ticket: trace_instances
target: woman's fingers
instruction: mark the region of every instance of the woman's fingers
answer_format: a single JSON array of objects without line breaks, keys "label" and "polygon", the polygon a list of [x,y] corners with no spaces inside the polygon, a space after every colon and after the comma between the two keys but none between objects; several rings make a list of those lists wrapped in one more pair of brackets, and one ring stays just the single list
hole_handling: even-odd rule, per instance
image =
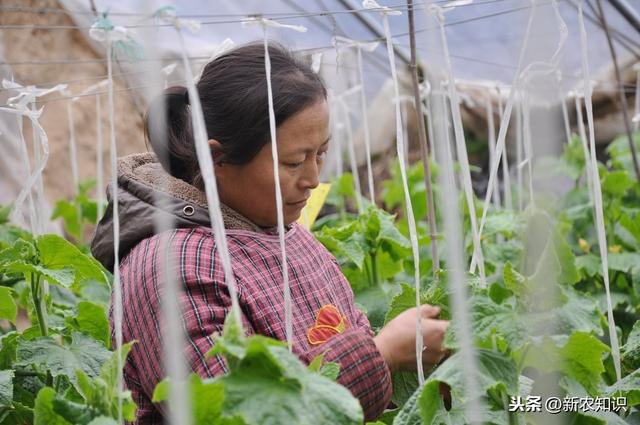
[{"label": "woman's fingers", "polygon": [[420,311],[421,317],[425,319],[430,318],[437,318],[441,311],[440,307],[433,306],[428,304],[424,304],[420,306]]}]

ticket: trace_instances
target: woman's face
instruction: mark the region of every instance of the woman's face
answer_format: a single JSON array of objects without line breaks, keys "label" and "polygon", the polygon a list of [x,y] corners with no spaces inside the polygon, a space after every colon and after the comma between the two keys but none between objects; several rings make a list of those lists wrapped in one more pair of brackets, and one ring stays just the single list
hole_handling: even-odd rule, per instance
[{"label": "woman's face", "polygon": [[[283,206],[284,224],[288,225],[298,219],[312,189],[318,186],[320,170],[327,152],[330,138],[329,127],[329,112],[326,100],[322,99],[307,107],[288,119],[277,128],[278,167]],[[218,163],[215,167],[221,201],[261,227],[277,226],[277,215],[271,142],[263,146],[256,156],[248,163],[241,165]]]}]

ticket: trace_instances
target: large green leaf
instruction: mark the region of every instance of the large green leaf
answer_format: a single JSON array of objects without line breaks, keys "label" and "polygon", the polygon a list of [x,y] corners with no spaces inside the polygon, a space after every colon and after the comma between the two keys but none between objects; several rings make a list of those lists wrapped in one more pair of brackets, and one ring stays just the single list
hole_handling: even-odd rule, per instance
[{"label": "large green leaf", "polygon": [[626,397],[628,407],[640,405],[640,370],[639,368],[614,384],[605,388],[603,394],[608,397]]},{"label": "large green leaf", "polygon": [[59,236],[51,234],[48,234],[37,237],[36,243],[40,256],[40,260],[43,266],[47,268],[56,270],[71,267],[75,272],[75,282],[77,283],[88,279],[92,279],[106,284],[108,281],[99,263],[93,258],[84,254],[75,246],[63,238]]},{"label": "large green leaf", "polygon": [[14,370],[0,370],[0,410],[7,407],[11,405],[13,400],[13,384]]},{"label": "large green leaf", "polygon": [[54,389],[49,387],[44,387],[39,392],[35,401],[34,414],[34,425],[73,425],[54,411],[53,402],[56,396],[56,393]]},{"label": "large green leaf", "polygon": [[[482,295],[475,295],[469,300],[469,304],[472,310],[472,326],[474,337],[479,341],[481,346],[487,347],[492,345],[492,340],[494,335],[507,342],[514,350],[524,345],[526,341],[527,329],[518,312],[511,306],[507,304],[496,304],[489,297]],[[445,339],[445,345],[450,348],[459,348],[459,343],[457,337],[455,317],[452,326],[448,327]]]},{"label": "large green leaf", "polygon": [[560,371],[580,384],[593,396],[598,395],[603,387],[604,383],[601,375],[605,370],[603,359],[604,355],[609,351],[609,347],[604,344],[592,335],[582,332],[574,332],[561,347],[549,337],[545,337],[539,344],[531,346],[528,353],[523,361],[524,366],[533,367],[542,372]]},{"label": "large green leaf", "polygon": [[17,307],[15,302],[13,298],[13,293],[12,289],[8,287],[0,286],[0,319],[6,319],[15,324],[17,313]]},{"label": "large green leaf", "polygon": [[19,340],[17,350],[17,366],[29,367],[34,366],[42,370],[49,371],[53,377],[60,376],[65,376],[75,383],[76,379],[76,370],[81,370],[91,377],[99,375],[102,364],[110,357],[110,352],[100,343],[80,333],[73,333],[72,340],[69,346],[61,344],[51,337],[40,337],[30,340]]},{"label": "large green leaf", "polygon": [[640,319],[634,325],[625,343],[621,348],[622,363],[630,370],[640,369]]},{"label": "large green leaf", "polygon": [[239,333],[239,329],[230,316],[225,326],[224,336],[218,339],[211,353],[224,355],[230,369],[228,374],[219,378],[224,387],[223,414],[229,417],[240,417],[248,424],[275,424],[296,423],[319,424],[360,424],[363,420],[362,407],[346,388],[317,373],[308,370],[295,355],[280,343],[258,335],[246,338]]},{"label": "large green leaf", "polygon": [[77,327],[78,330],[90,336],[95,339],[104,343],[107,348],[110,346],[110,332],[109,323],[105,309],[102,306],[89,301],[80,301],[77,306],[77,314],[74,319],[74,323]]},{"label": "large green leaf", "polygon": [[[518,387],[518,379],[514,362],[503,354],[486,350],[478,350],[476,360],[478,368],[474,374],[479,394],[466,394],[464,389],[470,370],[468,366],[464,364],[461,354],[457,353],[445,361],[431,376],[422,388],[418,389],[402,408],[394,421],[394,425],[415,425],[422,424],[437,425],[441,424],[464,425],[469,423],[465,410],[472,397],[481,408],[480,414],[482,423],[493,424],[508,424],[505,411],[491,409],[480,396],[493,389],[513,395],[517,395]],[[441,384],[446,384],[451,390],[452,403],[450,411],[446,409],[440,392]]]}]

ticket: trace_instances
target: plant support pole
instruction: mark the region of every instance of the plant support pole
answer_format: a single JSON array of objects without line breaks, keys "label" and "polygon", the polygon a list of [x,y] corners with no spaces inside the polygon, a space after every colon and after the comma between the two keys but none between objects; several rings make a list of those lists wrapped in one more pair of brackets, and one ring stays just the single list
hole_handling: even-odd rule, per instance
[{"label": "plant support pole", "polygon": [[600,0],[596,1],[598,7],[600,18],[604,32],[605,32],[614,67],[618,91],[620,96],[620,100],[625,128],[627,135],[631,153],[631,155],[637,179],[640,183],[640,168],[637,157],[637,153],[632,133],[631,128],[625,92],[623,85],[620,71],[614,46],[613,45],[609,28]]}]

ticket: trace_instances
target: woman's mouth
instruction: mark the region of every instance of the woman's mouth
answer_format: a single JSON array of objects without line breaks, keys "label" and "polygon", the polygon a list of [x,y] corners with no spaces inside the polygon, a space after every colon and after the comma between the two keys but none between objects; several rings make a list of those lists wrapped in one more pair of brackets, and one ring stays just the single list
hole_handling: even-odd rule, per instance
[{"label": "woman's mouth", "polygon": [[300,201],[288,203],[290,206],[298,208],[302,208],[305,206],[308,199],[309,198],[306,198]]}]

